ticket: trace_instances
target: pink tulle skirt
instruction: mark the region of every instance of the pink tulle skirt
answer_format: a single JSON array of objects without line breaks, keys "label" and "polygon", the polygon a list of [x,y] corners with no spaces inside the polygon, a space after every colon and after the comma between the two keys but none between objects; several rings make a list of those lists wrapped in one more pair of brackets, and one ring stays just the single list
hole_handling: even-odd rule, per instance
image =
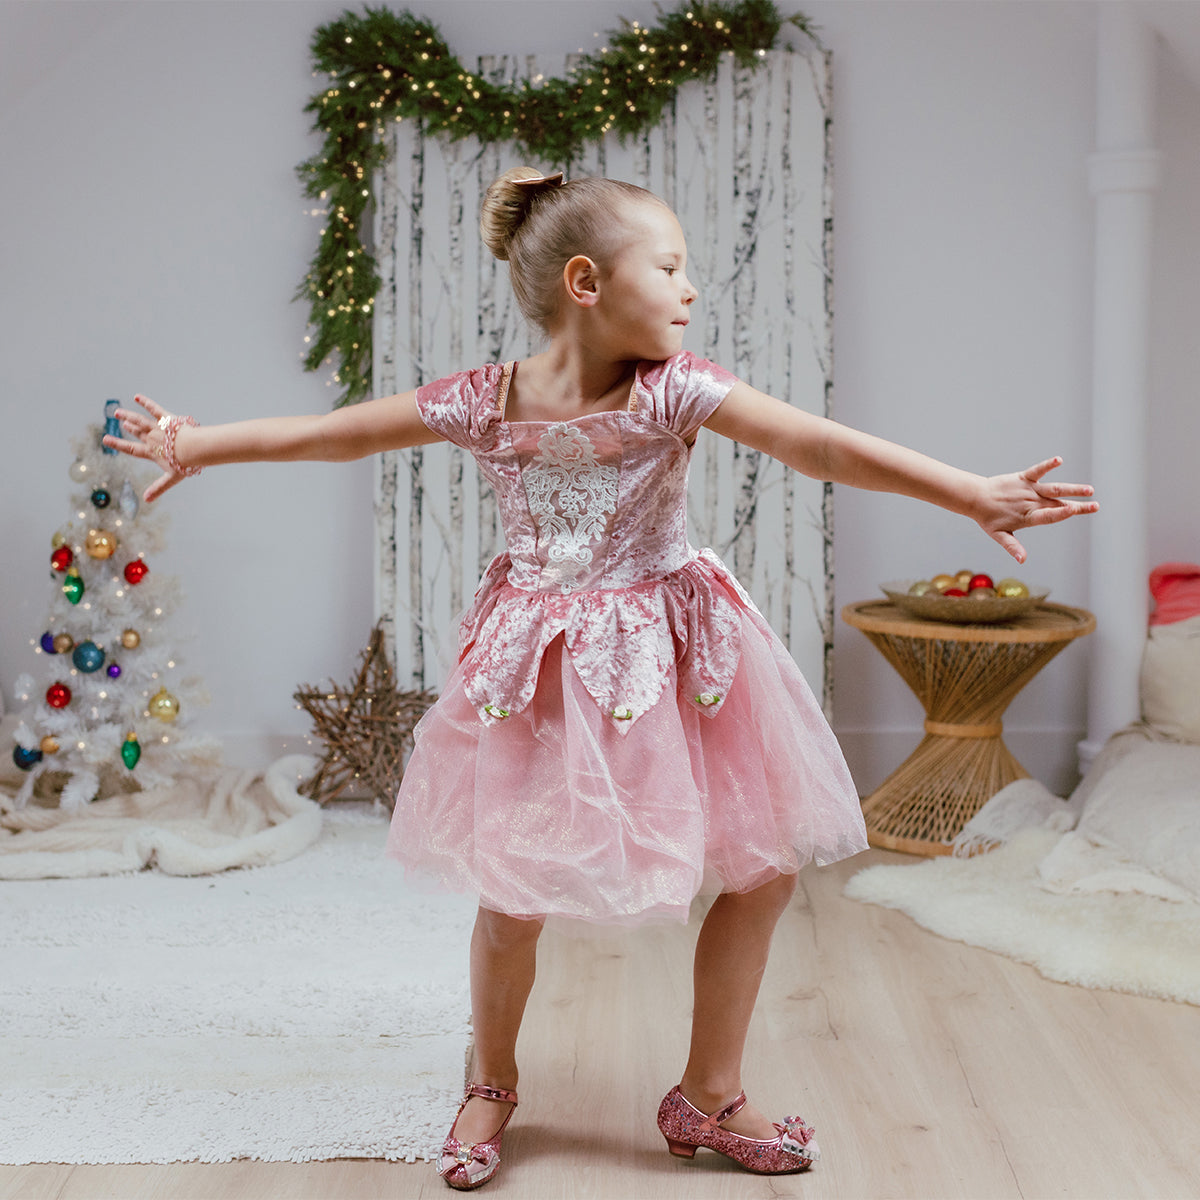
[{"label": "pink tulle skirt", "polygon": [[409,869],[459,891],[476,893],[486,908],[524,918],[556,915],[601,922],[630,923],[657,916],[686,920],[692,900],[701,892],[748,891],[779,875],[854,855],[868,846],[859,801],[836,740],[800,671],[759,614],[744,609],[741,661],[725,703],[713,717],[678,696],[672,680],[658,702],[622,734],[583,687],[559,636],[544,655],[532,704],[499,723],[484,724],[463,689],[461,665],[451,676],[442,696],[417,726],[415,747],[398,796],[387,851]]}]

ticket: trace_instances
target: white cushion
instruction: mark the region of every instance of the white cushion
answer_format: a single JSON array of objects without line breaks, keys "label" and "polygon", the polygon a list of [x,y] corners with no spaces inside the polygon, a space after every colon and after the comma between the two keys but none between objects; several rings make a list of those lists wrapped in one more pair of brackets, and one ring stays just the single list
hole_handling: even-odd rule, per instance
[{"label": "white cushion", "polygon": [[1160,732],[1175,740],[1200,744],[1200,615],[1182,621],[1150,628],[1144,651],[1141,674],[1141,694],[1143,719]]},{"label": "white cushion", "polygon": [[1076,831],[1095,843],[1111,847],[1133,861],[1200,897],[1200,745],[1161,743],[1148,743],[1128,753],[1102,774],[1089,794]]}]

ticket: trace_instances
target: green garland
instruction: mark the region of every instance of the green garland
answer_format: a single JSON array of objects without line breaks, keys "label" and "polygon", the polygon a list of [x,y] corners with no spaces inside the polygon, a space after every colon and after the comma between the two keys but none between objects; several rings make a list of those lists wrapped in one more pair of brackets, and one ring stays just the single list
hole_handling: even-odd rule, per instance
[{"label": "green garland", "polygon": [[[586,55],[566,77],[499,87],[462,66],[431,23],[414,15],[367,7],[363,17],[349,12],[316,30],[311,45],[316,70],[331,77],[329,86],[314,96],[305,110],[317,114],[313,129],[324,134],[323,150],[297,168],[309,196],[324,202],[328,219],[309,272],[296,297],[309,300],[312,328],[305,368],[314,371],[335,354],[340,362],[333,378],[345,388],[338,405],[365,398],[371,386],[373,305],[381,282],[360,233],[376,167],[387,158],[385,126],[401,119],[418,119],[426,132],[457,139],[472,135],[484,142],[512,142],[533,162],[569,169],[583,147],[614,130],[623,141],[654,125],[681,83],[714,76],[721,55],[731,51],[740,65],[753,66],[776,45],[784,22],[771,0],[698,0],[662,14],[656,28],[625,22],[598,52]],[[815,43],[815,29],[799,14],[786,19]]]}]

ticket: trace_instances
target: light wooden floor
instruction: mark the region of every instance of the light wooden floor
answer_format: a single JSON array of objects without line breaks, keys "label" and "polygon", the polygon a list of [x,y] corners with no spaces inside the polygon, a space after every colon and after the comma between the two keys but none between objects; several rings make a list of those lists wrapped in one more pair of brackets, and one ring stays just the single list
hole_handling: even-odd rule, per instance
[{"label": "light wooden floor", "polygon": [[[484,1194],[524,1200],[650,1200],[791,1197],[837,1200],[1138,1197],[1186,1200],[1200,1198],[1200,1008],[1048,983],[1029,968],[983,951],[938,939],[897,913],[847,901],[840,893],[846,877],[869,862],[901,859],[874,850],[853,861],[803,875],[801,890],[780,927],[752,1035],[745,1083],[759,1105],[776,1114],[797,1112],[816,1125],[825,1158],[806,1176],[752,1177],[704,1150],[692,1162],[670,1158],[653,1122],[657,1101],[677,1079],[686,1045],[692,929],[658,929],[579,942],[546,935],[522,1045],[522,1107],[504,1143],[505,1166]],[[452,1195],[427,1164],[342,1161],[299,1165],[240,1162],[226,1165],[0,1167],[0,1198],[82,1200],[157,1198],[176,1200],[401,1200]]]}]

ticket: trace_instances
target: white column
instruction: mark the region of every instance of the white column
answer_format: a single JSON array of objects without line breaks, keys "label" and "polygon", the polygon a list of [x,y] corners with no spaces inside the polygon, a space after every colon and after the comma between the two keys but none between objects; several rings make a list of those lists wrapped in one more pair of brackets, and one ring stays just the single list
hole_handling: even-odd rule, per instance
[{"label": "white column", "polygon": [[1096,152],[1089,159],[1090,188],[1095,200],[1095,239],[1092,473],[1102,511],[1091,521],[1090,602],[1098,627],[1091,639],[1087,739],[1077,747],[1084,771],[1112,733],[1140,716],[1138,675],[1148,616],[1147,451],[1149,328],[1153,215],[1161,155],[1154,149],[1156,36],[1137,15],[1135,4],[1124,1],[1099,4]]}]

